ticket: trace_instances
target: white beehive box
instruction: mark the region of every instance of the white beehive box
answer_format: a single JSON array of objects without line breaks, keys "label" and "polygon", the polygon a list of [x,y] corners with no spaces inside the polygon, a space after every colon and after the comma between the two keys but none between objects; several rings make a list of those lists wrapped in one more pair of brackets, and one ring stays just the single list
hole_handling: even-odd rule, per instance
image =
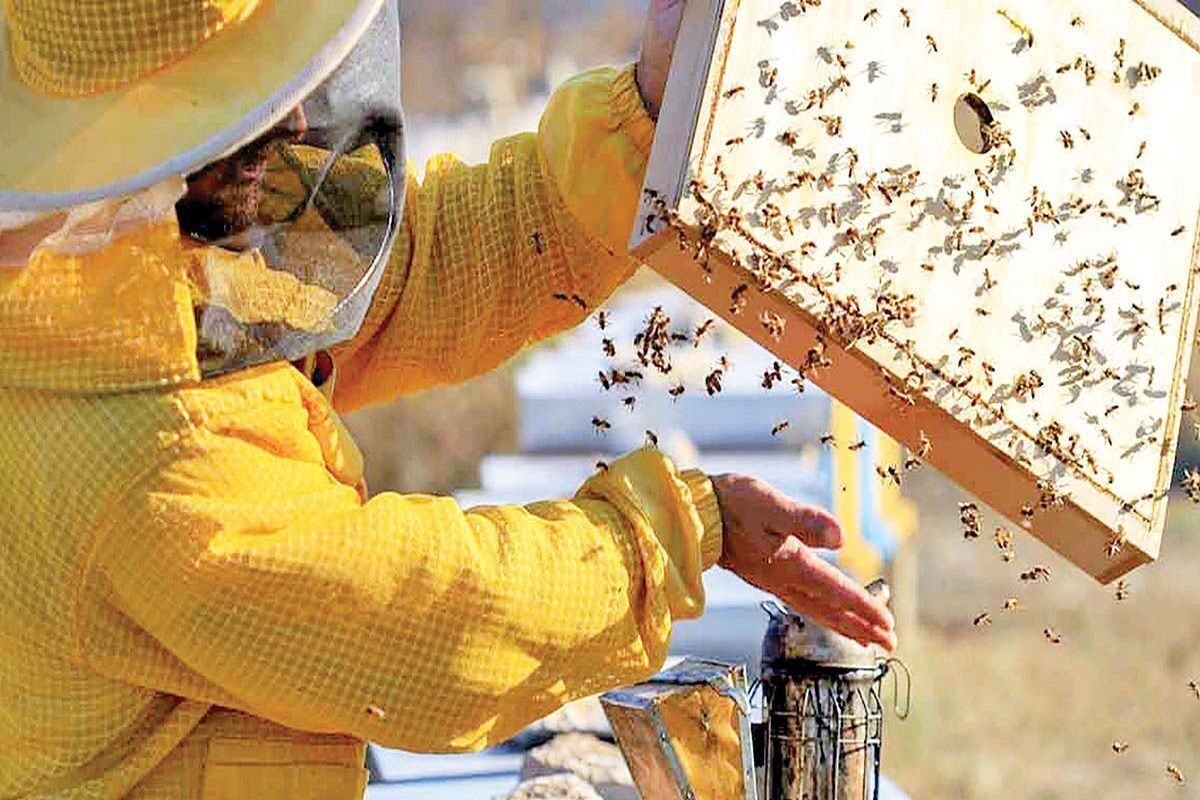
[{"label": "white beehive box", "polygon": [[1158,555],[1195,325],[1200,158],[1192,144],[1200,128],[1200,22],[1174,0],[824,0],[690,0],[662,113],[632,247],[647,263],[936,466],[1101,581],[1112,580]]}]

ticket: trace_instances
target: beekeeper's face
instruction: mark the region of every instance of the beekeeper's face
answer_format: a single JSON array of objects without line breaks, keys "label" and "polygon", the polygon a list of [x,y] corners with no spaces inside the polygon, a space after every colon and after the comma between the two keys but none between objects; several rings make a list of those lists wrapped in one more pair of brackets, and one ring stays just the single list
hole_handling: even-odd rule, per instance
[{"label": "beekeeper's face", "polygon": [[277,125],[249,145],[187,177],[187,192],[176,207],[181,228],[186,234],[203,241],[219,241],[243,233],[256,224],[269,149],[278,142],[298,142],[308,130],[307,120],[302,107],[297,107]]}]

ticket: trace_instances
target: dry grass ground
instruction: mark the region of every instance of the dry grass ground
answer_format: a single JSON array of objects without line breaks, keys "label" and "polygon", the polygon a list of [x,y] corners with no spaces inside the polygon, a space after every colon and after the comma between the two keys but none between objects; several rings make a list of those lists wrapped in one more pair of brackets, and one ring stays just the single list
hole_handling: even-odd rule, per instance
[{"label": "dry grass ground", "polygon": [[[906,632],[903,656],[916,676],[912,718],[889,726],[885,765],[888,772],[917,798],[1024,798],[1200,798],[1200,701],[1187,685],[1200,674],[1200,514],[1186,499],[1175,501],[1160,563],[1136,571],[1129,580],[1131,598],[1118,603],[1113,587],[1101,587],[1025,534],[1017,534],[1017,561],[1006,565],[990,539],[964,540],[957,518],[957,503],[966,497],[930,470],[909,480],[909,493],[920,506],[920,631]],[[1036,563],[1047,566],[1053,575],[1050,583],[1022,584],[1018,574]],[[1180,787],[1166,774],[1167,761],[1177,764],[1190,781]],[[991,612],[993,625],[977,629],[971,623],[983,611]],[[1018,597],[1022,609],[1014,614],[1001,610],[1006,597]],[[1064,637],[1060,645],[1050,645],[1042,633],[1051,626]],[[1129,749],[1121,756],[1112,752],[1113,740],[1128,741]],[[985,537],[1001,520],[989,516]]]}]

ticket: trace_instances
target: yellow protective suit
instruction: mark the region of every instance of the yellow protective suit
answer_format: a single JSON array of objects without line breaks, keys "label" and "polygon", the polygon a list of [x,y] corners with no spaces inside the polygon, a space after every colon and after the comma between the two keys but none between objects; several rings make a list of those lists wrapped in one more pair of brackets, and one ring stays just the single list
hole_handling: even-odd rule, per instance
[{"label": "yellow protective suit", "polygon": [[423,751],[461,751],[492,745],[568,700],[648,676],[662,664],[672,620],[703,611],[702,573],[721,553],[720,515],[707,477],[677,469],[656,451],[635,452],[585,483],[573,500],[463,511],[445,497],[365,494],[359,453],[336,413],[490,370],[525,345],[582,321],[584,312],[552,294],[579,294],[597,306],[636,268],[624,253],[652,134],[629,69],[592,71],[568,83],[550,102],[539,132],[498,142],[487,165],[470,168],[447,156],[431,161],[423,186],[410,179],[405,227],[362,335],[334,355],[339,371],[333,403],[293,366],[276,363],[202,383],[196,364],[194,260],[213,255],[183,241],[173,220],[136,230],[97,252],[75,256],[39,250],[24,268],[0,271],[0,730],[0,798],[356,798],[362,793],[364,741]]}]

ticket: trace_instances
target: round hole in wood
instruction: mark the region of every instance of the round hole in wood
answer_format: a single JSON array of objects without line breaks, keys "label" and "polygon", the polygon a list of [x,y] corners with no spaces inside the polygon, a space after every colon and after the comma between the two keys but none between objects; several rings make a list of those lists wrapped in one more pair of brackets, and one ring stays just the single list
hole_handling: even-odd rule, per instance
[{"label": "round hole in wood", "polygon": [[975,93],[966,93],[957,100],[954,110],[954,122],[957,133],[964,146],[975,153],[982,154],[992,150],[993,143],[987,133],[988,128],[994,121],[994,116],[985,102]]}]

